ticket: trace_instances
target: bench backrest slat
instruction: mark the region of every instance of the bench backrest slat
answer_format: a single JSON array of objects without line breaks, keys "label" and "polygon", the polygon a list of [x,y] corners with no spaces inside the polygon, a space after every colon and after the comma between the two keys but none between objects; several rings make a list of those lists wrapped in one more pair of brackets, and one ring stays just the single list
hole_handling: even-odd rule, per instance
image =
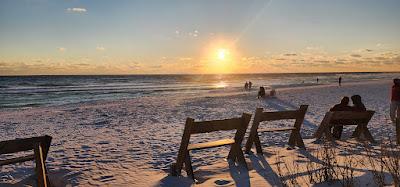
[{"label": "bench backrest slat", "polygon": [[331,120],[367,120],[369,121],[371,117],[372,117],[375,112],[373,111],[332,111],[327,113],[332,113]]},{"label": "bench backrest slat", "polygon": [[21,139],[17,139],[4,141],[0,142],[0,155],[3,154],[8,154],[20,152],[25,151],[34,150],[39,143],[43,148],[43,152],[46,159],[52,138],[51,137],[46,135],[47,136],[36,137]]},{"label": "bench backrest slat", "polygon": [[293,111],[287,111],[269,112],[263,112],[261,121],[270,121],[279,120],[294,119],[298,118],[301,115],[299,111],[297,110]]},{"label": "bench backrest slat", "polygon": [[242,118],[233,118],[231,119],[218,120],[210,121],[195,122],[194,121],[193,126],[191,129],[191,134],[203,133],[207,133],[216,131],[233,130],[240,128],[242,124]]},{"label": "bench backrest slat", "polygon": [[263,112],[263,108],[257,108],[256,112],[255,119],[253,122],[254,129],[258,129],[259,123],[265,121],[271,121],[282,120],[295,119],[294,127],[296,127],[296,129],[300,130],[302,122],[303,122],[306,111],[307,111],[308,105],[301,105],[299,109],[297,110],[280,111],[274,112]]}]

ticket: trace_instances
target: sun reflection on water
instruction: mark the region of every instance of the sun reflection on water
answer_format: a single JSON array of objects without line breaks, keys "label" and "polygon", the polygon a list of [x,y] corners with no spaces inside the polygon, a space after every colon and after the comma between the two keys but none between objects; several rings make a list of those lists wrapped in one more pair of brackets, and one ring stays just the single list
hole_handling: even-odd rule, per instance
[{"label": "sun reflection on water", "polygon": [[219,82],[213,86],[216,88],[226,88],[228,85],[223,81],[221,81]]}]

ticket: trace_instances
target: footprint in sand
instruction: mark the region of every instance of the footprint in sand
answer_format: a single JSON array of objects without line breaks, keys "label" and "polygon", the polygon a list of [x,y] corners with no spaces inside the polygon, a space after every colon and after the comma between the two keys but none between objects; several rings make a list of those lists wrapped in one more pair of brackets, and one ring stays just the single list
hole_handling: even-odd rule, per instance
[{"label": "footprint in sand", "polygon": [[217,185],[215,186],[227,186],[231,184],[232,182],[233,181],[229,180],[220,179],[213,182]]}]

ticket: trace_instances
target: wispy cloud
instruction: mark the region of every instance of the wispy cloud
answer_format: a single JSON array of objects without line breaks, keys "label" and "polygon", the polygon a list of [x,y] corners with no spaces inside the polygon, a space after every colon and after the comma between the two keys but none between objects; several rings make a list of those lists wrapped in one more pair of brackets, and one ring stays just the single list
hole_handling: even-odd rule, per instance
[{"label": "wispy cloud", "polygon": [[359,58],[362,56],[358,54],[351,54],[350,56],[352,57]]},{"label": "wispy cloud", "polygon": [[87,9],[85,8],[79,7],[75,7],[73,8],[67,8],[67,12],[76,13],[83,13],[87,12]]},{"label": "wispy cloud", "polygon": [[58,51],[62,53],[66,51],[66,48],[62,47],[60,47],[59,46]]}]

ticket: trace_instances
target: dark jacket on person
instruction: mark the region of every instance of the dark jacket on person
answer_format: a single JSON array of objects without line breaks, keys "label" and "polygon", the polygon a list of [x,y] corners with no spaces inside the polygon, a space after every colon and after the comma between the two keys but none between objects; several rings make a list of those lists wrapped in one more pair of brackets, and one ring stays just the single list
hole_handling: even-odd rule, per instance
[{"label": "dark jacket on person", "polygon": [[400,85],[393,85],[392,89],[391,100],[392,101],[400,101]]},{"label": "dark jacket on person", "polygon": [[351,111],[352,109],[352,107],[341,103],[335,105],[329,110],[332,111]]}]

